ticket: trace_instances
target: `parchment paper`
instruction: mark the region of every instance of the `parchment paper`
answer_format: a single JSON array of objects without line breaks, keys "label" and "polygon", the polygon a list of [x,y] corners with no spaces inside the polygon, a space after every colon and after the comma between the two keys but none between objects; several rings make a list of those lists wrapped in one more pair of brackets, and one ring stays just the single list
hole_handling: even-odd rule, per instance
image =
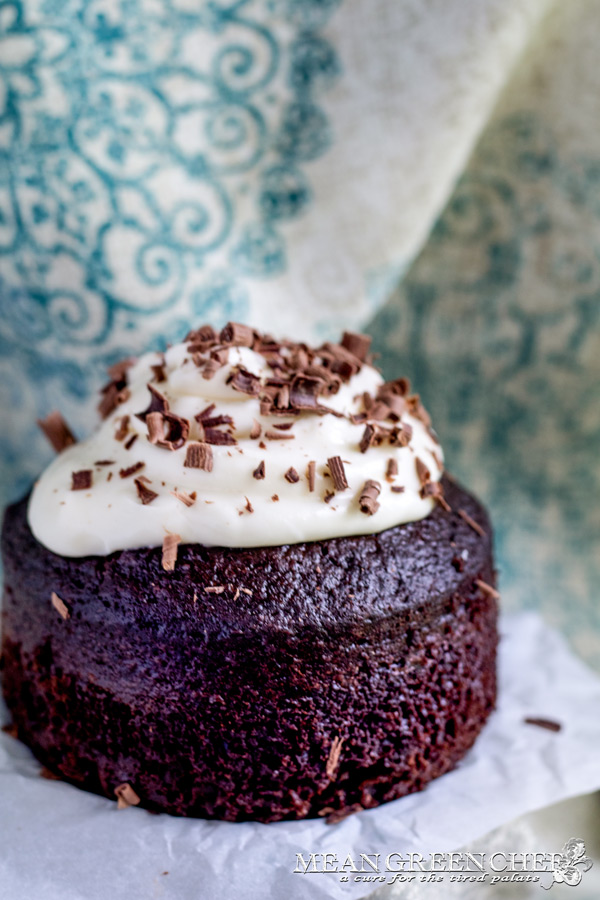
[{"label": "parchment paper", "polygon": [[[600,787],[600,679],[571,654],[562,637],[547,627],[535,613],[523,613],[503,618],[501,628],[499,705],[472,751],[455,771],[435,781],[425,791],[350,817],[334,827],[317,820],[269,825],[220,823],[152,815],[137,807],[118,812],[116,804],[60,782],[39,778],[39,765],[23,745],[4,734],[0,737],[0,899],[5,900],[149,900],[209,900],[240,897],[246,900],[287,900],[364,897],[372,890],[363,884],[341,884],[334,874],[293,874],[297,854],[334,852],[344,859],[348,853],[452,851],[525,812]],[[524,716],[547,717],[563,724],[558,734],[523,723]]]}]

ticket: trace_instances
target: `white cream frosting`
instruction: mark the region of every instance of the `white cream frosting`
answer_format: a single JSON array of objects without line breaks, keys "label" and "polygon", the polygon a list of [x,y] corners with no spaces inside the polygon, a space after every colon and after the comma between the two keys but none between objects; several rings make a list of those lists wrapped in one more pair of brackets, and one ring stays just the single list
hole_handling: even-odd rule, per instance
[{"label": "white cream frosting", "polygon": [[[417,456],[429,468],[432,482],[441,479],[442,450],[421,420],[405,412],[400,421],[413,427],[412,439],[407,447],[389,445],[387,441],[362,453],[358,447],[366,425],[352,423],[347,416],[361,412],[363,391],[374,395],[383,382],[382,376],[367,363],[336,394],[321,398],[322,404],[343,413],[345,417],[303,411],[297,416],[261,415],[259,398],[236,391],[226,382],[233,368],[240,365],[257,376],[268,377],[274,374],[262,355],[246,347],[231,347],[228,362],[208,381],[189,356],[186,344],[177,344],[163,354],[149,353],[139,358],[128,373],[129,398],[112,412],[93,435],[61,452],[36,482],[29,504],[29,522],[34,535],[44,546],[63,556],[105,555],[123,549],[161,546],[167,533],[179,534],[182,542],[234,547],[277,545],[378,532],[396,525],[425,518],[436,501],[420,496],[421,486],[415,465]],[[151,398],[146,384],[155,378],[152,366],[164,362],[166,381],[153,385],[167,398],[172,412],[191,421],[188,441],[200,439],[194,416],[211,404],[216,404],[212,415],[230,415],[234,421],[235,446],[213,446],[213,471],[185,467],[186,446],[173,451],[149,443],[147,425],[135,415],[147,409]],[[362,512],[357,499],[367,479],[381,483],[378,510],[371,516]],[[334,490],[327,460],[335,455],[342,458],[349,488],[336,492],[330,502],[324,502],[324,495]],[[283,422],[293,422],[290,440],[264,440],[264,432]],[[159,495],[152,502],[142,505],[133,479],[143,474],[146,486]],[[92,487],[72,491],[72,472],[92,469]],[[129,435],[123,442],[114,438],[123,415],[129,415]],[[315,490],[311,493],[305,471],[310,460],[316,460]],[[250,436],[254,420],[262,424],[264,448]],[[133,476],[122,478],[118,472],[142,461],[145,466]],[[396,459],[398,471],[391,482],[385,478],[389,459]],[[196,493],[194,504],[186,506],[173,492]],[[296,484],[286,481],[285,474],[292,466],[301,478]],[[265,465],[265,479],[257,480],[252,474],[262,460]],[[133,433],[139,435],[129,450],[125,446]],[[96,466],[96,462],[111,459],[113,465]],[[403,487],[403,492],[392,492],[392,486]]]}]

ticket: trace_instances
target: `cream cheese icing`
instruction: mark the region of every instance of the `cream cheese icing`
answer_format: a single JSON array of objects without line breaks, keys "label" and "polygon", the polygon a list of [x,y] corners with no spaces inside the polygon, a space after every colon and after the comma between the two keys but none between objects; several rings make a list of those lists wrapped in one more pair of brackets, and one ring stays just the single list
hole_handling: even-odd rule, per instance
[{"label": "cream cheese icing", "polygon": [[[443,469],[443,453],[420,404],[413,399],[400,414],[381,420],[381,410],[365,409],[365,398],[375,398],[385,384],[381,374],[369,363],[359,360],[352,375],[345,372],[336,393],[319,394],[318,403],[329,411],[310,409],[270,412],[262,394],[236,390],[234,376],[241,372],[261,392],[267,380],[282,375],[270,356],[248,346],[228,346],[222,354],[228,359],[207,378],[206,364],[210,351],[199,353],[186,341],[160,353],[145,353],[127,371],[127,389],[92,436],[63,450],[47,468],[34,487],[29,504],[29,524],[37,539],[55,553],[69,557],[110,554],[115,551],[162,545],[166,535],[177,534],[182,542],[233,547],[270,546],[376,532],[425,517],[433,508]],[[169,412],[189,424],[189,433],[175,450],[152,442],[148,420],[137,415],[148,410],[152,397],[148,385],[167,402]],[[207,432],[198,416],[212,405],[207,417],[217,419],[217,430],[236,443],[209,445],[212,470],[185,465],[191,443],[206,449]],[[374,482],[371,505],[360,502],[367,482]],[[397,440],[399,429],[411,437],[405,447]],[[314,480],[308,475],[313,462]]]}]

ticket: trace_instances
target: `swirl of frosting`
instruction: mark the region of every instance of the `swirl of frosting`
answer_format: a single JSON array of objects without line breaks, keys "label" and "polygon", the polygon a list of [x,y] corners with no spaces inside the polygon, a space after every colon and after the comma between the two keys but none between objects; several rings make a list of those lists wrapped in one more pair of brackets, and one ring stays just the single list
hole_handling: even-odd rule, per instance
[{"label": "swirl of frosting", "polygon": [[243,325],[229,323],[218,336],[209,325],[190,333],[184,343],[114,366],[99,407],[105,421],[87,440],[67,445],[36,482],[29,504],[29,522],[34,535],[44,546],[63,556],[105,555],[120,550],[164,545],[166,536],[177,535],[172,541],[234,547],[270,546],[376,532],[427,516],[436,502],[445,504],[440,479],[444,468],[441,447],[417,395],[411,395],[405,378],[387,383],[368,360],[369,338],[345,332],[340,344],[327,343],[316,350],[290,341],[276,341]]}]

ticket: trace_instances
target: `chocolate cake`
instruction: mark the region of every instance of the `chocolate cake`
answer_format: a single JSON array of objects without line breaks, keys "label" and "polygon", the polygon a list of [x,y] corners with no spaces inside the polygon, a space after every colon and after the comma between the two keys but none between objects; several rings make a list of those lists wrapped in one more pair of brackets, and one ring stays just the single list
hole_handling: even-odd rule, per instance
[{"label": "chocolate cake", "polygon": [[[473,743],[494,706],[496,689],[497,604],[490,523],[480,503],[442,472],[441,450],[420,402],[401,379],[354,395],[360,370],[372,369],[358,335],[316,350],[242,331],[243,346],[235,325],[200,348],[197,331],[177,358],[143,358],[138,365],[155,367],[157,380],[137,395],[135,372],[121,366],[102,398],[113,447],[106,457],[97,456],[98,436],[79,445],[57,416],[43,424],[62,451],[32,495],[6,510],[2,539],[5,579],[2,619],[2,685],[18,734],[49,770],[84,788],[130,804],[179,815],[264,822],[320,816],[332,821],[423,788],[430,780],[453,768]],[[268,360],[268,377],[293,386],[278,399],[263,373],[233,365],[214,388],[222,400],[252,401],[247,422],[218,408],[198,408],[197,430],[177,402],[178,373],[190,369],[208,385],[218,375],[223,347],[249,347]],[[147,518],[128,546],[110,546],[99,505],[110,499],[121,509]],[[79,525],[58,552],[40,540],[48,505],[55,492]],[[332,422],[326,437],[337,436],[329,456],[309,458],[323,435],[319,422]],[[230,520],[216,511],[231,483],[241,497]],[[217,539],[189,540],[189,535],[214,515]],[[152,466],[163,459],[178,461],[176,485]],[[309,374],[320,367],[339,378],[338,390],[327,391],[325,374]],[[221,546],[227,520],[236,526],[231,546]],[[164,525],[172,515],[182,515],[179,533]],[[233,475],[242,464],[253,493]],[[388,514],[405,521],[378,529]],[[81,552],[103,540],[106,552]],[[344,385],[352,388],[351,400],[338,399]],[[313,538],[314,530],[334,530],[334,536]],[[164,537],[146,538],[158,523]],[[266,438],[269,431],[297,438]],[[218,498],[208,490],[217,476]],[[318,387],[299,381],[320,378]]]}]

